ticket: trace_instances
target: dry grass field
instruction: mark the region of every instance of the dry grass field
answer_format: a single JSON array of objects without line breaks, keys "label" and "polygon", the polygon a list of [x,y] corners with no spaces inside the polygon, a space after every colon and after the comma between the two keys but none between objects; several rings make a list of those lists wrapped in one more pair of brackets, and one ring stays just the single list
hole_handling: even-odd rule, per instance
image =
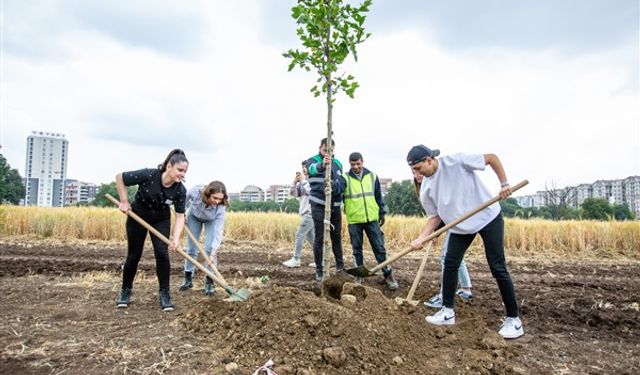
[{"label": "dry grass field", "polygon": [[[549,253],[569,257],[608,258],[619,255],[640,260],[640,221],[615,222],[581,221],[558,221],[514,219],[506,219],[505,234],[506,247],[514,254],[525,256],[539,257]],[[41,238],[95,240],[125,240],[124,222],[126,217],[114,208],[77,207],[63,208],[51,208],[0,206],[0,236],[16,236],[29,235]],[[286,245],[292,242],[300,219],[297,214],[229,212],[225,225],[225,240],[250,241]],[[416,237],[426,222],[424,218],[396,216],[389,216],[384,227],[385,240],[390,247],[405,247]],[[348,237],[345,220],[343,220],[343,237],[347,246]],[[480,239],[475,240],[472,251],[481,245]]]}]

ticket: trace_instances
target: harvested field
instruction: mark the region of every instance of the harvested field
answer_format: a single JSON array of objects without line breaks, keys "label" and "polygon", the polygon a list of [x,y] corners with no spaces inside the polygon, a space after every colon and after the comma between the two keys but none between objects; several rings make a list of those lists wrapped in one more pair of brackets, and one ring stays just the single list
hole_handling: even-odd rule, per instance
[{"label": "harvested field", "polygon": [[[507,257],[517,290],[526,332],[523,338],[506,342],[497,333],[502,312],[498,291],[481,254],[472,253],[467,259],[474,285],[474,302],[457,305],[457,325],[447,328],[428,326],[423,316],[434,311],[423,306],[397,306],[394,297],[405,297],[419,264],[420,254],[411,254],[394,264],[401,289],[395,292],[387,291],[380,277],[372,277],[359,286],[349,277],[333,277],[324,298],[309,266],[289,270],[279,264],[290,256],[290,250],[264,244],[227,241],[220,256],[223,276],[235,287],[250,287],[254,293],[246,303],[224,302],[225,293],[220,288],[212,299],[202,296],[202,274],[197,275],[196,289],[183,293],[176,291],[181,279],[181,262],[176,253],[173,259],[172,290],[176,311],[167,314],[159,311],[152,251],[145,251],[135,284],[131,307],[120,311],[114,307],[120,284],[120,269],[126,245],[120,242],[35,240],[22,238],[0,239],[0,285],[3,291],[0,327],[0,373],[67,374],[250,374],[271,358],[275,363],[273,368],[279,375],[294,374],[528,374],[639,373],[640,365],[640,262],[619,256],[609,260],[569,260],[547,256],[541,259]],[[439,265],[434,254],[415,295],[421,299],[429,298],[439,287]],[[357,297],[355,302],[340,300],[339,290],[342,285]],[[303,251],[303,265],[312,261],[308,248]]]}]

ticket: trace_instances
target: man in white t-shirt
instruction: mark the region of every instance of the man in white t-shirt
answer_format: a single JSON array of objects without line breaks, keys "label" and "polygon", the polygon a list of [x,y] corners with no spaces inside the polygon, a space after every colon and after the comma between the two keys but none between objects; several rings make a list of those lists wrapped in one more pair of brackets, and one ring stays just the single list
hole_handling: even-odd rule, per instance
[{"label": "man in white t-shirt", "polygon": [[[416,145],[408,152],[407,161],[413,170],[425,176],[421,186],[420,199],[429,218],[425,227],[419,236],[410,245],[417,251],[424,246],[426,238],[435,230],[441,222],[449,223],[460,217],[491,199],[492,195],[474,171],[484,170],[486,165],[490,166],[500,181],[501,187],[500,196],[503,200],[512,194],[503,166],[495,154],[458,154],[437,158],[440,150],[432,150],[423,145]],[[499,203],[495,203],[450,229],[450,236],[445,258],[442,283],[443,307],[439,312],[425,318],[428,323],[439,325],[451,325],[455,323],[454,300],[457,278],[457,271],[466,251],[477,234],[480,234],[484,244],[486,257],[492,274],[497,282],[506,311],[506,316],[499,332],[504,338],[517,338],[524,334],[522,323],[519,317],[517,301],[514,286],[506,266],[504,255],[504,224]]]}]

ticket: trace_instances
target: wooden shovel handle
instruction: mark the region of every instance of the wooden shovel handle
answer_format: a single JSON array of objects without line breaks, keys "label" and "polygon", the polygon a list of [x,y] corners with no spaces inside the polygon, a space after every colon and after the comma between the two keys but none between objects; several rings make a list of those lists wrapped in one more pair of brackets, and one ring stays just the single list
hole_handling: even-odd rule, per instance
[{"label": "wooden shovel handle", "polygon": [[408,301],[412,300],[414,294],[416,290],[420,280],[426,264],[428,257],[434,241],[433,240],[428,242],[427,248],[423,257],[417,273],[414,280],[412,285],[408,293],[407,298]]},{"label": "wooden shovel handle", "polygon": [[217,268],[217,266],[211,261],[208,258],[204,248],[198,239],[196,239],[196,238],[187,225],[185,225],[185,230],[187,234],[197,247],[199,249],[200,253],[204,258],[206,260],[207,264],[216,275],[217,276],[224,281],[225,281],[223,277]]},{"label": "wooden shovel handle", "polygon": [[[224,281],[219,279],[216,275],[201,264],[195,259],[190,256],[186,253],[179,247],[175,249],[178,253],[191,262],[208,276],[215,281],[220,284],[223,288],[228,289],[229,287]],[[164,242],[168,245],[171,245],[171,241],[165,236],[146,222],[135,213],[131,209],[125,213],[128,215],[148,230],[158,238]],[[120,202],[108,193],[104,195],[114,204],[119,205]]]},{"label": "wooden shovel handle", "polygon": [[[470,211],[434,232],[425,239],[425,243],[429,242],[456,225],[502,199],[497,195],[482,204],[478,207]],[[399,259],[413,250],[413,248],[409,247],[386,260],[369,271],[374,273]],[[528,180],[524,180],[510,188],[513,193],[528,184]]]}]

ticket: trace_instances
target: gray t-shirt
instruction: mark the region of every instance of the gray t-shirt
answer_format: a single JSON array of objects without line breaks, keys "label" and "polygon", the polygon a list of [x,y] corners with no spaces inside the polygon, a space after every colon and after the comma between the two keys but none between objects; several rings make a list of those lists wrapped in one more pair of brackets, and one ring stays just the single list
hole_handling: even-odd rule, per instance
[{"label": "gray t-shirt", "polygon": [[[485,163],[483,154],[459,154],[440,157],[437,171],[431,176],[424,178],[421,185],[420,200],[428,216],[438,215],[445,224],[452,222],[466,213],[480,206],[485,202],[494,197],[489,191],[474,171],[485,169]],[[478,232],[496,217],[500,212],[500,205],[496,202],[473,216],[453,227],[450,231],[457,234],[470,234]]]},{"label": "gray t-shirt", "polygon": [[217,220],[224,224],[224,217],[226,212],[226,208],[223,204],[214,205],[207,207],[201,198],[201,192],[204,187],[203,185],[196,185],[187,191],[187,203],[190,213],[201,221],[212,221]]}]

